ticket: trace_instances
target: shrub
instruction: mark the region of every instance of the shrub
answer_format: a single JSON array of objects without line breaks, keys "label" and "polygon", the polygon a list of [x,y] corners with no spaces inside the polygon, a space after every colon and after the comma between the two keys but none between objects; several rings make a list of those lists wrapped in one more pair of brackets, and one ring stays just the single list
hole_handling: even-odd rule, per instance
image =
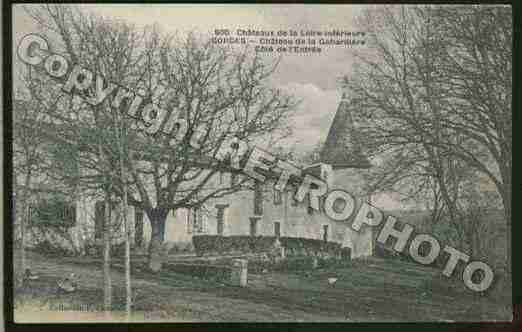
[{"label": "shrub", "polygon": [[125,242],[123,242],[121,243],[112,245],[111,248],[111,256],[118,257],[123,257],[125,254]]},{"label": "shrub", "polygon": [[46,239],[43,240],[35,244],[32,250],[37,252],[41,254],[53,256],[73,256],[74,254],[73,252],[67,249],[53,243]]},{"label": "shrub", "polygon": [[193,236],[192,241],[194,245],[197,255],[200,256],[206,253],[209,253],[213,251],[220,251],[221,247],[222,246],[218,247],[218,236],[206,235],[200,235],[196,236]]},{"label": "shrub", "polygon": [[251,250],[254,252],[265,252],[270,251],[273,247],[276,240],[276,237],[272,236],[260,236],[256,237],[251,237]]},{"label": "shrub", "polygon": [[336,256],[341,254],[341,246],[339,243],[331,242],[326,242],[322,240],[314,239],[303,238],[285,237],[281,237],[280,240],[282,246],[287,250],[287,254],[291,256],[316,256],[320,254],[324,255],[325,254],[329,256]]},{"label": "shrub", "polygon": [[[399,260],[413,263],[418,264],[411,256],[409,252],[409,247],[406,247],[402,252],[398,252],[389,246],[377,243],[375,247],[375,255],[378,257]],[[447,258],[445,254],[440,254],[434,261],[434,262],[425,266],[429,266],[442,269],[445,267]],[[429,246],[421,246],[419,249],[419,253],[422,257],[428,255]],[[457,268],[461,268],[458,265]]]},{"label": "shrub", "polygon": [[200,256],[206,254],[219,254],[235,252],[248,253],[259,253],[269,251],[273,246],[275,241],[275,237],[266,237],[260,236],[256,237],[248,236],[230,236],[208,235],[197,235],[192,238],[193,243],[196,253]]},{"label": "shrub", "polygon": [[32,217],[30,221],[32,225],[38,225],[42,226],[46,225],[51,226],[62,226],[67,228],[75,226],[76,216],[76,211],[74,206],[69,202],[67,202],[59,197],[52,197],[45,200],[41,201],[33,208]]},{"label": "shrub", "polygon": [[219,252],[222,253],[238,251],[244,253],[251,252],[254,247],[252,240],[250,236],[231,236],[229,237],[225,237],[220,240],[219,238],[217,243],[223,243],[222,247],[219,247]]},{"label": "shrub", "polygon": [[187,264],[178,263],[174,264],[166,264],[164,269],[175,273],[185,274],[197,277],[203,279],[211,279],[215,280],[224,281],[229,279],[231,270],[230,267],[218,265],[211,265],[202,263],[198,264]]},{"label": "shrub", "polygon": [[172,243],[170,244],[170,248],[168,250],[168,254],[176,254],[193,252],[194,251],[194,247],[192,243],[193,242],[175,242],[177,243]]},{"label": "shrub", "polygon": [[[207,254],[220,254],[236,252],[245,253],[257,253],[270,252],[274,247],[277,238],[273,236],[230,236],[208,235],[197,235],[192,238],[196,253],[200,256]],[[280,242],[282,247],[285,247],[288,256],[340,256],[342,253],[340,244],[332,242],[327,242],[316,239],[281,237]]]}]

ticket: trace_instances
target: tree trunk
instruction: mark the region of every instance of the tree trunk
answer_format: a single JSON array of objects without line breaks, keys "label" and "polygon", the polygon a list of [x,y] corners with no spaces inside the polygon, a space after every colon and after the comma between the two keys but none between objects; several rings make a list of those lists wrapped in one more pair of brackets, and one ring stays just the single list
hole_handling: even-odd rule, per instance
[{"label": "tree trunk", "polygon": [[21,243],[21,270],[24,274],[27,267],[26,260],[25,242],[26,234],[26,227],[30,222],[31,214],[30,216],[31,208],[30,204],[31,195],[29,190],[31,179],[31,172],[30,167],[26,174],[24,186],[23,210],[24,212],[22,218],[20,219]]},{"label": "tree trunk", "polygon": [[103,219],[104,230],[103,239],[104,244],[103,255],[103,268],[104,290],[104,309],[106,312],[110,312],[112,308],[111,302],[112,292],[111,278],[110,269],[110,261],[111,239],[111,210],[110,206],[109,197],[110,193],[107,191],[105,201],[105,211]]},{"label": "tree trunk", "polygon": [[[122,208],[122,216],[124,225],[125,235],[125,266],[126,304],[126,315],[127,321],[130,321],[131,315],[132,300],[131,277],[131,254],[130,250],[131,231],[128,218],[127,217],[127,210],[128,206],[127,197],[127,186],[124,181],[124,194]],[[125,179],[125,177],[122,178]]]},{"label": "tree trunk", "polygon": [[128,199],[126,169],[125,170],[124,159],[125,152],[124,143],[126,143],[126,135],[124,135],[124,131],[125,127],[123,122],[124,120],[122,117],[119,122],[120,126],[120,131],[118,136],[120,173],[121,179],[123,186],[122,215],[125,234],[125,275],[126,297],[126,318],[129,322],[131,318],[132,296],[131,281],[131,258],[130,247],[131,231],[128,218],[127,219]]},{"label": "tree trunk", "polygon": [[30,207],[27,200],[26,200],[24,206],[25,204],[25,210],[21,219],[20,220],[20,224],[21,246],[21,270],[24,274],[27,267],[26,261],[25,242],[26,235],[25,232],[25,225],[29,223],[30,215]]},{"label": "tree trunk", "polygon": [[147,212],[151,225],[152,232],[151,237],[149,248],[149,269],[154,272],[158,272],[161,270],[164,253],[163,246],[164,239],[166,218],[169,211],[165,209],[160,208],[156,208],[148,211]]}]

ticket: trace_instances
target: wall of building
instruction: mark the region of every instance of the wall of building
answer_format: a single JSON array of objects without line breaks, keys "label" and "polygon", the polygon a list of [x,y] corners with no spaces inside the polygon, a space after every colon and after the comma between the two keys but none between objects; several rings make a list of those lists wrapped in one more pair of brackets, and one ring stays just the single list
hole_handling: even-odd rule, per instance
[{"label": "wall of building", "polygon": [[[263,204],[263,214],[258,217],[256,234],[262,236],[275,236],[275,222],[280,222],[280,236],[312,238],[313,239],[323,239],[324,231],[324,226],[328,226],[328,241],[333,241],[352,248],[352,258],[372,256],[374,248],[374,236],[372,230],[368,227],[364,227],[358,232],[353,231],[350,226],[354,216],[345,222],[334,221],[329,218],[321,211],[309,211],[306,200],[294,206],[293,200],[294,190],[281,194],[281,203],[277,205],[274,199],[273,181],[262,184]],[[223,236],[240,235],[250,235],[250,218],[255,217],[254,204],[254,190],[244,190],[223,197],[208,200],[199,211],[202,215],[204,226],[200,234],[188,221],[190,210],[182,209],[171,211],[167,217],[164,240],[168,243],[190,243],[193,235],[202,234],[218,235],[217,210],[216,205],[228,205],[224,212]],[[329,184],[329,189],[343,189],[356,196],[356,212],[362,201],[367,201],[367,196],[364,192],[364,180],[361,174],[361,170],[345,169],[341,170],[332,170],[326,167],[326,177]],[[85,239],[94,237],[94,210],[95,200],[82,199],[77,202],[77,224],[72,230],[76,235],[78,243]],[[151,233],[150,221],[144,212],[143,221],[143,234],[145,246],[150,241]],[[135,207],[129,207],[127,214],[131,225],[132,241],[134,241]],[[123,225],[121,225],[119,235],[112,241],[119,242],[123,241]],[[220,184],[221,179],[216,178],[209,185],[209,189]],[[115,221],[119,213],[113,213],[113,223]],[[224,181],[231,181],[227,176]]]},{"label": "wall of building", "polygon": [[[275,236],[275,222],[280,222],[280,236],[313,238],[314,239],[323,239],[324,226],[328,226],[328,241],[333,241],[352,248],[352,254],[353,258],[368,256],[372,255],[374,251],[374,235],[371,227],[363,227],[358,233],[349,228],[355,216],[344,222],[333,221],[322,212],[318,211],[309,212],[306,201],[300,203],[296,206],[292,204],[293,190],[282,194],[281,204],[276,204],[274,200],[273,183],[268,182],[263,185],[263,213],[257,222],[257,235],[268,236]],[[255,216],[254,211],[254,191],[248,190],[234,193],[225,197],[208,201],[205,205],[205,234],[217,234],[217,210],[215,206],[219,204],[228,204],[224,217],[224,236],[250,234],[250,219]],[[369,200],[364,190],[364,180],[361,174],[361,170],[345,169],[328,173],[330,189],[343,189],[356,196],[356,212],[362,203]],[[182,209],[176,212],[176,217],[168,220],[165,240],[175,242],[190,242],[193,235],[198,233],[187,233],[187,210]]]}]

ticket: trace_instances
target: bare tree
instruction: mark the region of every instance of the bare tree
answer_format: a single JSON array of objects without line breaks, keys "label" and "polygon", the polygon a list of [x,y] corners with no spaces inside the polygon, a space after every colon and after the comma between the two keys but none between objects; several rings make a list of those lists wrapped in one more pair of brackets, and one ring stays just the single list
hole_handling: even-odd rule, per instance
[{"label": "bare tree", "polygon": [[[21,241],[21,270],[25,272],[26,264],[26,258],[25,249],[27,228],[30,222],[30,213],[31,203],[35,197],[35,192],[39,186],[47,180],[40,172],[41,172],[45,157],[41,149],[45,141],[39,134],[41,124],[37,120],[42,118],[40,111],[43,106],[40,101],[34,98],[34,90],[39,87],[39,83],[32,80],[31,70],[19,76],[21,82],[20,87],[17,91],[13,105],[13,126],[14,130],[13,137],[13,143],[14,179],[16,198],[16,209],[22,212],[22,216],[19,219],[19,226]],[[19,177],[22,182],[19,185]]]},{"label": "bare tree", "polygon": [[370,36],[371,54],[358,53],[359,64],[354,76],[345,79],[345,86],[352,92],[354,106],[358,111],[356,116],[361,125],[361,133],[371,154],[380,156],[384,161],[372,174],[373,189],[394,188],[406,193],[410,197],[424,197],[431,202],[432,218],[437,221],[444,214],[464,238],[466,232],[461,229],[465,210],[463,206],[466,180],[478,174],[487,177],[496,187],[501,198],[506,220],[511,218],[511,42],[511,16],[509,8],[476,6],[457,7],[432,6],[386,7],[368,12],[362,23],[372,30]]},{"label": "bare tree", "polygon": [[[157,258],[163,241],[167,215],[176,209],[200,206],[210,199],[223,196],[244,188],[246,181],[208,190],[210,181],[218,172],[232,170],[215,159],[223,141],[232,136],[249,141],[269,136],[281,137],[289,132],[284,120],[297,104],[292,98],[270,87],[267,81],[278,63],[267,63],[251,52],[240,52],[220,47],[193,34],[180,38],[160,33],[156,27],[140,31],[123,22],[114,22],[60,6],[45,6],[30,13],[47,31],[48,38],[56,43],[55,49],[63,52],[71,61],[102,75],[107,81],[116,82],[134,91],[142,90],[145,101],[158,105],[169,113],[158,127],[160,132],[171,117],[183,117],[188,123],[186,139],[172,146],[170,137],[151,135],[149,124],[126,117],[111,117],[112,112],[125,113],[127,105],[122,104],[118,110],[111,107],[115,95],[109,95],[104,102],[96,106],[78,102],[74,98],[64,97],[54,110],[48,114],[54,123],[60,122],[60,127],[70,129],[58,131],[57,138],[74,142],[83,155],[92,157],[82,164],[86,169],[83,175],[92,174],[92,187],[98,188],[100,170],[95,158],[100,158],[98,149],[92,143],[93,128],[123,128],[122,144],[125,169],[129,171],[129,179],[123,179],[115,173],[111,178],[114,192],[123,200],[124,194],[124,182],[128,184],[128,204],[143,210],[151,221],[152,237],[150,248],[151,264]],[[105,136],[103,153],[113,169],[118,169],[119,157],[117,130],[109,130]],[[198,136],[198,148],[189,143],[189,138]]]}]

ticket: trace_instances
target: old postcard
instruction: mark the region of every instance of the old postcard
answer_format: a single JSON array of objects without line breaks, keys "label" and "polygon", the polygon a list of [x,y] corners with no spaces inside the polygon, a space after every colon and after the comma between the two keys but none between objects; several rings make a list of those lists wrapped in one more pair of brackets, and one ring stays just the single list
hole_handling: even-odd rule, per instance
[{"label": "old postcard", "polygon": [[6,109],[12,116],[12,217],[13,309],[15,322],[410,322],[511,321],[513,316],[511,293],[512,53],[512,15],[510,6],[460,5],[338,5],[12,4],[12,105]]}]

